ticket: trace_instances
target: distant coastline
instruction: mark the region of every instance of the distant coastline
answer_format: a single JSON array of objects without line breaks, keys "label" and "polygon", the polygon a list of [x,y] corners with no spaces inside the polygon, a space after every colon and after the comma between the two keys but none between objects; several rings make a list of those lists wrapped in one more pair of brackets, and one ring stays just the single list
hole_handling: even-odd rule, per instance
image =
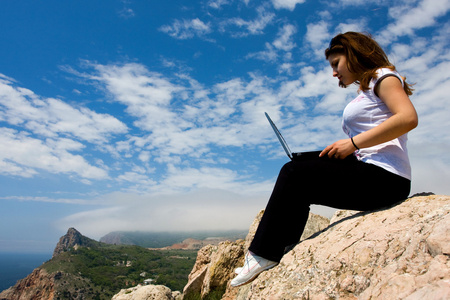
[{"label": "distant coastline", "polygon": [[0,292],[16,284],[17,281],[24,278],[32,272],[33,270],[41,265],[52,257],[52,253],[6,253],[0,252]]}]

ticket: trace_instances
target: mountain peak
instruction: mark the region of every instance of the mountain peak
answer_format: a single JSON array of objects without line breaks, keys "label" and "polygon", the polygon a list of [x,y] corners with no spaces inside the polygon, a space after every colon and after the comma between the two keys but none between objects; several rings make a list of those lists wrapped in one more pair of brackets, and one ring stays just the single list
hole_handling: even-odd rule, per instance
[{"label": "mountain peak", "polygon": [[84,236],[78,231],[74,228],[70,227],[64,236],[61,237],[53,252],[53,258],[62,252],[69,251],[74,248],[79,247],[90,247],[98,245],[98,242]]}]

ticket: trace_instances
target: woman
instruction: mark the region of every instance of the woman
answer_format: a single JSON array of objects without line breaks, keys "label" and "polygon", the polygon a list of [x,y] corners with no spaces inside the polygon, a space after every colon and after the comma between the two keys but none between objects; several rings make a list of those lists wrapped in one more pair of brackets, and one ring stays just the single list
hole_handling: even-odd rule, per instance
[{"label": "woman", "polygon": [[244,267],[236,269],[238,274],[231,282],[231,286],[239,286],[250,282],[260,273],[277,265],[283,256],[285,247],[297,243],[300,238],[309,215],[309,206],[313,204],[324,205],[340,209],[347,209],[365,211],[391,206],[407,198],[410,192],[411,172],[406,146],[407,133],[418,125],[417,113],[408,96],[412,94],[412,89],[396,71],[379,45],[369,35],[353,32],[348,32],[334,37],[325,51],[325,55],[341,87],[346,87],[351,84],[359,84],[358,96],[344,108],[342,127],[349,138],[337,141],[325,148],[316,159],[288,162],[281,170],[263,216],[245,258]]}]

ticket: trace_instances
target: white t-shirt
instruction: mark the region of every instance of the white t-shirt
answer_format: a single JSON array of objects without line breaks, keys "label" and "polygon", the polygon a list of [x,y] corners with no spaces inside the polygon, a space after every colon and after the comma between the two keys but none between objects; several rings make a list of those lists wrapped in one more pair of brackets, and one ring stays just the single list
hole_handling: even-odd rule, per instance
[{"label": "white t-shirt", "polygon": [[[392,114],[386,105],[380,98],[375,95],[374,88],[377,82],[388,76],[395,76],[404,84],[403,80],[400,75],[396,72],[386,68],[382,68],[377,71],[377,78],[372,80],[367,91],[360,92],[358,96],[345,107],[343,114],[342,126],[344,131],[349,137],[353,137],[359,134],[377,126],[389,118]],[[407,133],[398,138],[372,147],[359,149],[355,153],[356,157],[363,162],[374,164],[396,174],[411,180],[411,169],[406,146],[407,142]]]}]

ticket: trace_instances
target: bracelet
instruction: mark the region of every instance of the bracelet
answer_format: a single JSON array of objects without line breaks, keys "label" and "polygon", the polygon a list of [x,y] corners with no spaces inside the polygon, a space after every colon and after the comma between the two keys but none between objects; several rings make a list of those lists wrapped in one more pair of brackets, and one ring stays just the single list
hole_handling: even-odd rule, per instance
[{"label": "bracelet", "polygon": [[353,140],[353,137],[351,137],[351,141],[354,147],[358,150],[360,150],[358,146],[357,146]]}]

